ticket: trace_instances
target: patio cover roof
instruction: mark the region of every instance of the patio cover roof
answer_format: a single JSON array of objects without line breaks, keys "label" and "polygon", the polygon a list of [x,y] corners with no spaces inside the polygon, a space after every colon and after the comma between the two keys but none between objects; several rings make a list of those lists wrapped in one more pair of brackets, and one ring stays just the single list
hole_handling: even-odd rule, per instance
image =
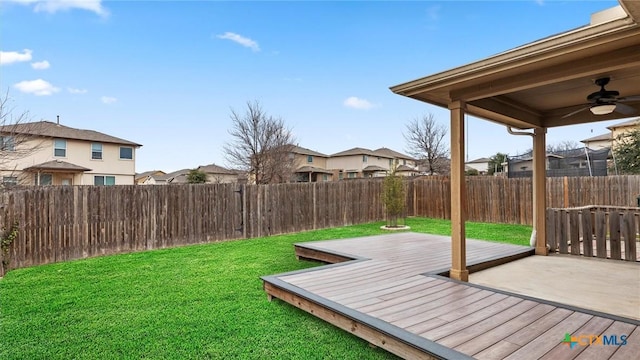
[{"label": "patio cover roof", "polygon": [[[445,108],[454,101],[465,101],[468,114],[521,129],[559,126],[630,117],[614,111],[611,115],[594,115],[586,111],[564,118],[568,114],[585,106],[586,96],[600,89],[593,84],[596,78],[611,77],[606,90],[618,90],[621,97],[640,95],[640,2],[636,0],[618,0],[621,5],[592,15],[590,25],[539,40],[473,63],[391,87],[392,92]],[[624,103],[640,111],[640,100]]]},{"label": "patio cover roof", "polygon": [[79,172],[92,171],[90,169],[77,165],[67,162],[59,160],[53,160],[47,162],[31,166],[24,169],[26,171],[37,172],[41,171],[64,172]]},{"label": "patio cover roof", "polygon": [[[450,109],[451,118],[451,177],[452,267],[448,274],[455,279],[467,281],[465,219],[466,197],[464,174],[464,146],[465,140],[464,115],[468,114],[520,129],[533,129],[529,134],[533,139],[533,230],[531,239],[537,255],[546,255],[546,196],[545,173],[546,128],[622,118],[634,115],[615,112],[607,115],[593,115],[585,108],[588,95],[600,89],[593,84],[596,78],[609,77],[608,90],[618,90],[621,97],[640,95],[640,0],[619,0],[620,5],[592,15],[589,25],[536,41],[479,61],[392,87],[394,93]],[[640,112],[640,99],[624,103]],[[580,109],[586,109],[572,116],[565,116]]]},{"label": "patio cover roof", "polygon": [[332,174],[332,172],[324,169],[312,166],[303,166],[294,171],[297,173],[317,173]]}]

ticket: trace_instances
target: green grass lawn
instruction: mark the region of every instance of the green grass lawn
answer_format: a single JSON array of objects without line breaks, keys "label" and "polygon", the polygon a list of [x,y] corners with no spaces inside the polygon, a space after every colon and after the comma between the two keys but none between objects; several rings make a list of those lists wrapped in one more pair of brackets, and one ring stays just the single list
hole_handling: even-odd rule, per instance
[{"label": "green grass lawn", "polygon": [[[13,270],[0,280],[0,359],[93,359],[97,358],[214,359],[386,359],[395,357],[383,350],[370,348],[367,343],[294,307],[279,301],[268,302],[259,277],[315,266],[319,263],[296,261],[292,244],[297,242],[382,234],[381,223],[369,224],[246,240],[233,241],[103,257]],[[528,245],[531,227],[525,226],[467,223],[467,237],[509,242]],[[446,235],[450,233],[448,221],[418,218],[406,220],[412,231]]]}]

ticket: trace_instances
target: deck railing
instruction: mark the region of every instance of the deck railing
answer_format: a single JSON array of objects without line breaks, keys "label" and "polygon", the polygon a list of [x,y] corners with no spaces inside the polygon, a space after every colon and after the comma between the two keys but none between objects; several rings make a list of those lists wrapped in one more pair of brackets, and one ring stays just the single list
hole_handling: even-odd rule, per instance
[{"label": "deck railing", "polygon": [[552,253],[557,252],[563,254],[581,255],[589,257],[607,258],[619,260],[636,261],[640,258],[638,251],[640,247],[640,207],[589,206],[573,208],[547,208],[547,245]]}]

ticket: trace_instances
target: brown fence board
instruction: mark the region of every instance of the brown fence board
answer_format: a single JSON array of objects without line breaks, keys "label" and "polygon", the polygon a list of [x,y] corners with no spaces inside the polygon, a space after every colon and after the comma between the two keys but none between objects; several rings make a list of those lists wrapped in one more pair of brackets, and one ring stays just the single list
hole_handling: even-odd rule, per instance
[{"label": "brown fence board", "polygon": [[625,245],[625,260],[632,261],[636,261],[636,226],[635,222],[636,216],[633,212],[626,212],[623,217],[623,225],[621,230],[623,237]]},{"label": "brown fence board", "polygon": [[615,259],[621,259],[620,229],[620,213],[615,209],[609,211],[609,230],[610,254],[610,258]]},{"label": "brown fence board", "polygon": [[584,256],[589,257],[593,257],[593,233],[594,231],[592,223],[593,214],[590,209],[584,209],[582,212],[582,230],[583,252]]}]

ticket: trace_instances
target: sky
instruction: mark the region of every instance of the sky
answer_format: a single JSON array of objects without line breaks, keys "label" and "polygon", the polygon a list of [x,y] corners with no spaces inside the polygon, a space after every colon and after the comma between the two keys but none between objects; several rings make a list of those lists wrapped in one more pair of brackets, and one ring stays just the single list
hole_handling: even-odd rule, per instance
[{"label": "sky", "polygon": [[[591,14],[617,5],[615,0],[581,1],[524,0],[516,1],[198,1],[2,0],[0,4],[0,90],[9,97],[13,117],[27,111],[29,121],[53,120],[70,127],[95,130],[144,145],[136,151],[136,171],[161,170],[167,172],[214,163],[230,167],[223,154],[223,146],[231,140],[231,110],[244,113],[248,102],[258,102],[267,114],[282,119],[292,131],[298,145],[329,155],[355,147],[374,149],[384,146],[405,153],[409,152],[403,135],[407,122],[432,113],[438,123],[449,128],[448,110],[391,93],[389,87],[479,60],[535,40],[586,25]],[[509,135],[505,127],[469,116],[466,160],[471,160],[501,152],[514,156],[532,148],[531,137]],[[606,128],[619,120],[548,129],[547,144],[581,140],[608,132]]]}]

